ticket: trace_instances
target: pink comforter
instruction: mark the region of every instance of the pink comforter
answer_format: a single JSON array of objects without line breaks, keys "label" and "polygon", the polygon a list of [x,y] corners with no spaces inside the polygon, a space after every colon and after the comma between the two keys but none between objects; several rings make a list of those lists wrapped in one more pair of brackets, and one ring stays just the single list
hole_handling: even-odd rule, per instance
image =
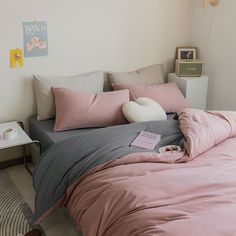
[{"label": "pink comforter", "polygon": [[186,138],[185,146],[187,154],[182,157],[187,163],[176,163],[172,160],[168,163],[160,163],[157,155],[153,153],[141,153],[131,154],[118,160],[110,162],[95,168],[84,176],[78,183],[68,190],[68,201],[67,206],[77,223],[77,228],[82,231],[84,236],[137,236],[141,235],[180,236],[236,236],[236,146],[234,113],[205,112],[188,109],[179,112],[181,128]]}]

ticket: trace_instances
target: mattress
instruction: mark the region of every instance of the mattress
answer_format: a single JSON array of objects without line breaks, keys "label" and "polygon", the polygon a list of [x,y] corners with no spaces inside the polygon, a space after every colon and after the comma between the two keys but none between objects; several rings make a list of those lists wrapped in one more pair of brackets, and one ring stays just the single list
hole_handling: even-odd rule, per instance
[{"label": "mattress", "polygon": [[29,123],[30,135],[31,139],[40,141],[41,147],[41,153],[45,151],[48,147],[63,140],[67,139],[75,135],[81,134],[85,132],[88,132],[97,128],[90,128],[78,129],[60,132],[54,132],[53,129],[55,121],[54,119],[39,121],[37,120],[36,116],[31,116],[29,119]]}]

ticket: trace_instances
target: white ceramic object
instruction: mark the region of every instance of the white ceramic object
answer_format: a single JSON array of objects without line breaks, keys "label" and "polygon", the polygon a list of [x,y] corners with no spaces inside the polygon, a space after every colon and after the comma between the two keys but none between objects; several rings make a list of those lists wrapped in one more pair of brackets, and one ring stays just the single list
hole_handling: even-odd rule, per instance
[{"label": "white ceramic object", "polygon": [[17,128],[8,128],[4,130],[3,133],[3,138],[7,140],[12,140],[16,138],[18,133]]}]

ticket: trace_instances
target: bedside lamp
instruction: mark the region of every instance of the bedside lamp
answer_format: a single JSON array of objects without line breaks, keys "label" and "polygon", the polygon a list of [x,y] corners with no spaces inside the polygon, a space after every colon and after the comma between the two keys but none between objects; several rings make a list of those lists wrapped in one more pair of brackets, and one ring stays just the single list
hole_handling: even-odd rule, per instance
[{"label": "bedside lamp", "polygon": [[219,4],[219,0],[204,0],[204,7],[207,8],[209,4],[212,6],[217,6]]}]

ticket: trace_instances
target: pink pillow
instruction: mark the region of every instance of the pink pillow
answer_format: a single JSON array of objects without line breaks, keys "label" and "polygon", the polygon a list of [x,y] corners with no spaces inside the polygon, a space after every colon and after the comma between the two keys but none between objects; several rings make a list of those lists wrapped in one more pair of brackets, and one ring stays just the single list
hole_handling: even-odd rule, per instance
[{"label": "pink pillow", "polygon": [[170,113],[175,112],[181,108],[185,108],[188,107],[187,101],[186,100],[183,95],[174,82],[170,82],[172,83],[166,83],[166,84],[147,86],[149,85],[138,85],[130,84],[116,83],[112,85],[114,90],[119,90],[128,89],[130,90],[130,94],[131,100],[135,100],[139,98],[140,97],[147,97],[152,99],[159,103],[167,113]]},{"label": "pink pillow", "polygon": [[93,127],[102,127],[127,123],[123,115],[122,111],[122,107],[125,103],[129,101],[129,90],[124,90],[113,92],[108,92],[96,94],[82,92],[64,88],[53,88],[53,93],[55,97],[56,115],[56,120],[54,128],[54,131],[60,131],[78,128]]}]

